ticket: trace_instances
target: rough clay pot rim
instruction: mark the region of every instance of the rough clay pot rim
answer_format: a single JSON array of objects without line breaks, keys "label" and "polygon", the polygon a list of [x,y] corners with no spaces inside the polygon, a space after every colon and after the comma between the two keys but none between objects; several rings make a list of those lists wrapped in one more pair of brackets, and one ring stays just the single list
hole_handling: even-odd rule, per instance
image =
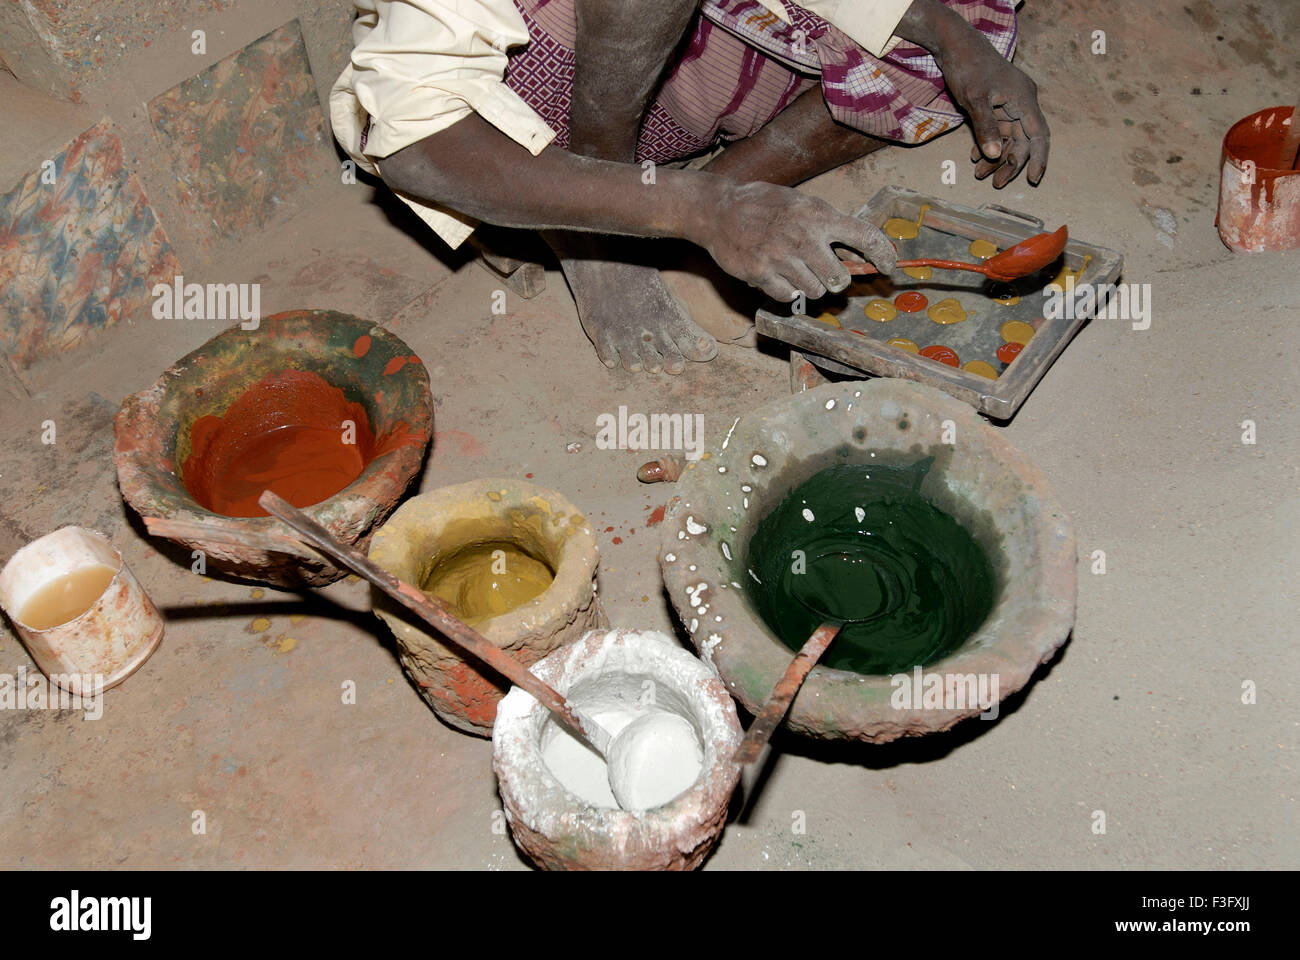
[{"label": "rough clay pot rim", "polygon": [[[401,535],[407,527],[416,527],[425,512],[431,512],[442,503],[464,503],[475,498],[491,503],[508,505],[515,502],[505,494],[513,488],[519,492],[519,504],[539,498],[562,509],[550,512],[582,519],[576,526],[570,519],[568,526],[575,531],[567,537],[575,549],[565,549],[550,585],[530,602],[484,621],[474,629],[495,643],[513,638],[520,632],[518,619],[523,611],[537,610],[543,619],[530,626],[530,630],[543,629],[557,617],[566,616],[571,605],[564,599],[579,596],[590,586],[599,564],[599,551],[594,529],[586,515],[561,492],[526,479],[489,477],[436,488],[412,496],[399,505],[385,522],[376,529],[369,548],[369,558],[392,572],[386,558],[385,542]],[[463,659],[456,647],[444,643],[431,633],[432,627],[406,619],[409,615],[385,594],[371,586],[372,611],[394,629],[399,628],[425,634]],[[487,495],[489,491],[501,492],[501,499],[493,502]]]},{"label": "rough clay pot rim", "polygon": [[[1230,142],[1243,126],[1259,121],[1264,115],[1284,112],[1293,109],[1292,105],[1284,104],[1263,108],[1239,119],[1230,126],[1224,137],[1221,148],[1224,159],[1238,169],[1244,169],[1244,161],[1230,148]],[[1300,168],[1268,167],[1256,165],[1256,173],[1268,173],[1283,176],[1300,176]]]},{"label": "rough clay pot rim", "polygon": [[[258,533],[271,533],[296,538],[294,531],[276,517],[234,517],[209,510],[192,497],[174,463],[171,471],[151,455],[149,444],[123,445],[123,438],[145,436],[153,432],[163,400],[197,370],[222,340],[250,335],[264,336],[276,330],[295,331],[312,328],[322,314],[329,314],[331,324],[351,323],[360,335],[401,347],[398,354],[415,357],[414,351],[399,337],[377,323],[339,311],[307,309],[283,311],[260,319],[257,330],[245,330],[237,323],[225,328],[167,367],[149,386],[124,398],[115,419],[115,458],[119,463],[118,478],[123,497],[142,517],[150,514],[151,471],[168,472],[175,476],[188,501],[172,514],[181,518],[207,520],[211,518]],[[407,430],[421,442],[406,444],[371,459],[356,479],[331,497],[302,509],[307,515],[331,528],[330,515],[365,513],[374,506],[399,496],[418,470],[432,434],[433,409],[427,369],[422,363],[412,366],[423,384],[421,405],[411,410]],[[277,343],[273,336],[266,342]],[[177,542],[192,543],[187,538]]]},{"label": "rough clay pot rim", "polygon": [[123,555],[101,531],[76,524],[65,525],[31,540],[13,553],[0,569],[0,578],[17,562],[23,554],[43,541],[67,530],[74,530],[95,535],[117,555],[117,566],[112,577],[99,598],[77,617],[46,628],[35,628],[20,619],[17,611],[10,610],[7,604],[0,600],[0,608],[16,623],[21,623],[24,629],[33,634],[41,634],[71,626],[89,615],[94,607],[111,588],[119,582],[122,570],[127,566]]},{"label": "rough clay pot rim", "polygon": [[[1077,591],[1075,532],[1041,471],[971,408],[935,388],[895,378],[877,378],[866,381],[835,382],[775,400],[738,418],[702,458],[687,466],[669,503],[661,533],[660,564],[667,592],[695,647],[726,681],[729,691],[752,712],[767,694],[757,695],[737,680],[733,667],[745,661],[734,659],[739,652],[765,652],[775,663],[793,655],[766,627],[754,628],[758,616],[751,611],[743,589],[717,588],[713,569],[723,557],[711,535],[687,528],[696,521],[689,505],[698,486],[724,467],[739,475],[748,454],[747,442],[775,418],[789,424],[834,400],[836,408],[846,413],[851,403],[903,405],[918,422],[925,417],[954,420],[960,429],[978,430],[986,447],[1030,488],[1043,507],[1033,535],[1041,560],[1032,585],[1021,580],[1006,590],[989,618],[976,633],[977,638],[1002,626],[1002,612],[1014,595],[1027,594],[1033,601],[1029,623],[1022,617],[1011,625],[1021,635],[1032,625],[1032,636],[1050,638],[1035,649],[1004,631],[992,643],[968,643],[953,654],[925,665],[924,673],[997,673],[1001,701],[1025,686],[1039,665],[1051,657],[1067,639],[1074,622]],[[894,709],[889,705],[890,678],[818,666],[813,669],[787,717],[790,726],[807,735],[887,740],[904,733],[873,735],[875,726],[892,725],[913,735],[944,730],[981,709]],[[856,687],[875,695],[875,702],[859,701],[855,717],[832,716],[818,699]],[[707,622],[684,609],[687,586],[708,584]],[[769,688],[780,674],[763,664],[755,669]],[[739,632],[716,625],[715,615],[742,624]],[[828,721],[836,730],[858,730],[848,734],[824,730]],[[711,533],[713,520],[699,518]]]},{"label": "rough clay pot rim", "polygon": [[[494,768],[500,790],[510,805],[531,814],[530,829],[553,840],[584,828],[615,837],[638,836],[649,845],[673,846],[676,838],[689,836],[692,826],[704,820],[692,811],[712,812],[729,804],[741,772],[733,757],[743,736],[731,695],[710,668],[662,631],[615,628],[608,630],[592,630],[534,664],[531,671],[564,694],[569,686],[562,681],[564,673],[579,657],[596,654],[606,644],[654,643],[666,646],[663,655],[689,674],[698,693],[679,693],[711,701],[721,716],[722,726],[705,745],[705,764],[696,785],[666,805],[640,812],[594,807],[562,785],[542,758],[541,747],[527,730],[538,711],[547,712],[529,693],[514,686],[500,704],[492,736]],[[529,786],[536,786],[544,797],[562,800],[563,806],[525,804]]]}]

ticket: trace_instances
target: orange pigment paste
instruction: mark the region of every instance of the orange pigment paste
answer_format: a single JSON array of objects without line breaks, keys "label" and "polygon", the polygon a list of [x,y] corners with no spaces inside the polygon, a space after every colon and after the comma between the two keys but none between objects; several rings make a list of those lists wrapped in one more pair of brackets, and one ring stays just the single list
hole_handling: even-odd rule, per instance
[{"label": "orange pigment paste", "polygon": [[375,439],[364,407],[346,399],[342,390],[312,372],[286,369],[268,375],[241,394],[221,416],[207,415],[196,420],[190,430],[191,451],[182,468],[183,482],[199,504],[215,513],[236,517],[268,516],[256,500],[268,488],[296,507],[307,507],[328,499],[352,483],[372,459],[409,441],[406,424],[400,422],[382,438]]}]

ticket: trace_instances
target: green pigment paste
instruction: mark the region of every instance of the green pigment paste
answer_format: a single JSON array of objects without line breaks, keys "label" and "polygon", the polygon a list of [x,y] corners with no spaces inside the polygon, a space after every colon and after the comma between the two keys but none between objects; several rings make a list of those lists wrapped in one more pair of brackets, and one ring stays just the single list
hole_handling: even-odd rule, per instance
[{"label": "green pigment paste", "polygon": [[959,648],[992,611],[996,586],[992,565],[974,539],[954,518],[929,503],[918,491],[933,457],[906,467],[865,464],[838,465],[818,473],[794,489],[759,524],[750,545],[748,595],[761,617],[787,646],[798,651],[821,622],[838,622],[844,626],[821,660],[827,666],[867,674],[893,674],[935,661]]}]

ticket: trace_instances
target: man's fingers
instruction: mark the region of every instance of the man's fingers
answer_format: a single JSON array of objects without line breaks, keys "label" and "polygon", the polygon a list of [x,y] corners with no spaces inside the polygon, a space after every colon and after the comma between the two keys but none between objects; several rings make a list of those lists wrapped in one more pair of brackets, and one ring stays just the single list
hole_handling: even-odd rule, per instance
[{"label": "man's fingers", "polygon": [[790,303],[794,300],[798,292],[795,286],[783,277],[772,274],[766,274],[757,281],[756,286],[769,297],[778,302]]},{"label": "man's fingers", "polygon": [[1037,101],[1036,88],[1032,80],[1026,78],[1029,88],[1028,92],[1023,98],[1023,107],[1020,112],[1019,123],[1029,144],[1028,161],[1026,171],[1028,180],[1036,185],[1045,173],[1050,147],[1050,129]]},{"label": "man's fingers", "polygon": [[968,108],[977,145],[983,157],[993,159],[1000,157],[1002,150],[1002,139],[996,115],[988,100],[981,98],[972,103]]},{"label": "man's fingers", "polygon": [[825,295],[827,291],[825,286],[813,270],[803,263],[795,262],[787,266],[783,271],[786,278],[793,286],[809,300],[819,299]]},{"label": "man's fingers", "polygon": [[994,176],[993,186],[998,189],[1004,187],[1016,177],[1028,158],[1029,154],[1029,142],[1022,138],[1018,138],[1012,141],[1004,153],[1005,161]]},{"label": "man's fingers", "polygon": [[807,261],[809,267],[817,276],[829,292],[838,293],[847,288],[852,281],[850,274],[832,250],[820,255],[814,259]]},{"label": "man's fingers", "polygon": [[897,252],[889,238],[875,226],[852,217],[843,217],[837,229],[830,233],[830,242],[837,243],[857,251],[876,266],[882,272],[888,272],[895,268],[897,260]]}]

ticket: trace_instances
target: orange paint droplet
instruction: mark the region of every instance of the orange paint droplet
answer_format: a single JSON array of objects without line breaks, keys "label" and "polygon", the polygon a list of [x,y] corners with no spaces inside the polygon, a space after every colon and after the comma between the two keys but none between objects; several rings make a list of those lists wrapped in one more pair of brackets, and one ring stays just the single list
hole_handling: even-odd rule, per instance
[{"label": "orange paint droplet", "polygon": [[611,532],[615,529],[614,528],[613,526],[608,526],[605,528],[605,532]]},{"label": "orange paint droplet", "polygon": [[653,511],[647,521],[647,526],[653,526],[662,522],[665,516],[665,505],[660,505]]},{"label": "orange paint droplet", "polygon": [[355,341],[352,349],[355,356],[359,358],[364,356],[370,348],[371,344],[371,337],[368,335],[361,335]]},{"label": "orange paint droplet", "polygon": [[954,367],[959,366],[959,360],[958,356],[952,349],[942,345],[933,345],[923,348],[919,351],[920,355],[941,363]]},{"label": "orange paint droplet", "polygon": [[616,545],[617,545],[622,543],[622,539],[619,537],[614,537],[612,542]]},{"label": "orange paint droplet", "polygon": [[894,299],[894,303],[897,308],[905,312],[918,312],[926,308],[928,301],[924,295],[914,291],[907,291],[900,294]]},{"label": "orange paint droplet", "polygon": [[534,473],[527,473],[525,478],[531,479],[534,477]]},{"label": "orange paint droplet", "polygon": [[407,362],[407,358],[403,356],[398,356],[390,360],[383,370],[383,375],[390,375],[400,370]]},{"label": "orange paint droplet", "polygon": [[1012,342],[1008,342],[1000,346],[996,352],[997,359],[1003,363],[1009,365],[1019,354],[1023,349],[1023,344]]}]

